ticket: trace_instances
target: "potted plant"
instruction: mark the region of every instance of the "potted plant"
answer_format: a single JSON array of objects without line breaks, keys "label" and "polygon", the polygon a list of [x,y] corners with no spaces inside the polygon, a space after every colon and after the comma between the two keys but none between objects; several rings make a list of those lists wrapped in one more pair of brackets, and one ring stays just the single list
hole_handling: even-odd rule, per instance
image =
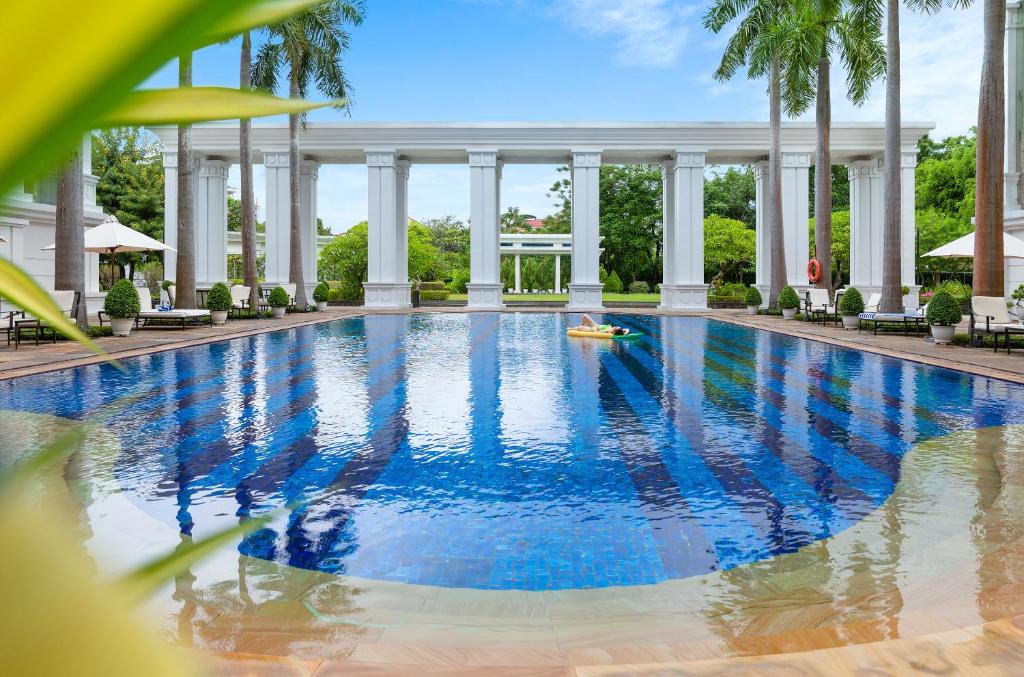
[{"label": "potted plant", "polygon": [[284,317],[289,301],[288,293],[281,287],[277,285],[271,292],[267,301],[271,307],[274,318]]},{"label": "potted plant", "polygon": [[794,319],[799,308],[800,302],[798,295],[792,287],[787,286],[781,292],[778,298],[777,304],[782,311],[784,319],[789,320]]},{"label": "potted plant", "polygon": [[956,327],[962,321],[962,312],[959,303],[947,291],[938,291],[928,305],[926,318],[930,326],[933,339],[936,344],[947,344],[952,341]]},{"label": "potted plant", "polygon": [[746,289],[744,300],[748,313],[754,315],[758,314],[760,305],[764,302],[758,288],[751,286]]},{"label": "potted plant", "polygon": [[329,299],[329,294],[330,288],[326,282],[320,282],[314,289],[312,296],[318,311],[322,311],[326,309]]},{"label": "potted plant", "polygon": [[141,306],[138,293],[130,280],[122,279],[115,283],[109,291],[104,301],[104,311],[111,321],[112,333],[116,336],[129,336],[134,322],[141,310]]},{"label": "potted plant", "polygon": [[1014,305],[1010,312],[1019,318],[1024,318],[1024,284],[1020,284],[1011,294],[1011,298],[1014,302]]},{"label": "potted plant", "polygon": [[232,306],[232,299],[231,294],[226,284],[218,282],[212,286],[207,296],[206,303],[207,309],[211,310],[211,320],[213,325],[224,325],[227,319],[228,314]]},{"label": "potted plant", "polygon": [[860,325],[859,315],[865,311],[864,300],[862,295],[856,287],[849,287],[843,292],[838,308],[839,314],[841,315],[844,329],[850,330],[859,329]]}]

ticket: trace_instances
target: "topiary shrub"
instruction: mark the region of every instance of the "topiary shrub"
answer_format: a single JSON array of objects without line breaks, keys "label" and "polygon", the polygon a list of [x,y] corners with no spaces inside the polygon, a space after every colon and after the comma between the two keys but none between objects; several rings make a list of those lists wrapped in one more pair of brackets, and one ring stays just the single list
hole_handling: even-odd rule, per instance
[{"label": "topiary shrub", "polygon": [[938,291],[929,303],[927,310],[926,317],[929,324],[940,326],[954,326],[960,323],[962,316],[961,308],[959,302],[950,294],[944,291]]},{"label": "topiary shrub", "polygon": [[623,289],[623,285],[619,277],[615,271],[612,271],[608,276],[604,282],[603,291],[607,293],[616,294],[622,293]]},{"label": "topiary shrub", "polygon": [[599,266],[599,281],[602,285],[606,282],[608,275],[607,271],[605,270],[603,266]]},{"label": "topiary shrub", "polygon": [[841,316],[856,316],[864,312],[865,308],[863,296],[856,287],[850,287],[845,290],[841,297],[838,309]]},{"label": "topiary shrub", "polygon": [[207,295],[206,304],[207,309],[214,311],[230,311],[232,304],[231,294],[227,286],[223,283],[218,282],[213,285]]},{"label": "topiary shrub", "polygon": [[661,290],[661,284],[659,283],[654,286],[654,293],[656,294],[660,294]]},{"label": "topiary shrub", "polygon": [[328,296],[330,289],[326,282],[320,282],[314,289],[312,294],[314,302],[321,303],[326,302],[329,300]]},{"label": "topiary shrub", "polygon": [[800,305],[800,301],[798,295],[792,287],[786,286],[780,293],[777,302],[778,307],[784,310],[798,309]]},{"label": "topiary shrub", "polygon": [[760,306],[763,302],[762,296],[756,287],[750,286],[752,287],[748,287],[744,295],[744,301],[746,306]]},{"label": "topiary shrub", "polygon": [[268,300],[269,305],[273,307],[286,307],[289,305],[290,301],[288,294],[282,287],[278,286],[273,289],[270,294]]},{"label": "topiary shrub", "polygon": [[165,292],[169,287],[174,286],[174,282],[170,280],[165,280],[161,283],[161,287]]},{"label": "topiary shrub", "polygon": [[1012,292],[1011,297],[1016,303],[1016,305],[1024,305],[1024,284],[1021,284]]},{"label": "topiary shrub", "polygon": [[631,282],[628,288],[628,294],[646,294],[650,293],[650,288],[648,284],[644,281],[638,281]]},{"label": "topiary shrub", "polygon": [[434,289],[420,290],[420,297],[421,301],[440,301],[447,300],[449,296],[449,293],[447,289],[442,289],[438,290]]},{"label": "topiary shrub", "polygon": [[327,300],[330,302],[340,302],[344,300],[344,293],[342,289],[336,288],[330,288],[327,295]]},{"label": "topiary shrub", "polygon": [[109,317],[120,319],[135,318],[141,310],[141,306],[138,294],[132,282],[126,279],[121,279],[115,283],[108,292],[104,302],[104,311]]}]

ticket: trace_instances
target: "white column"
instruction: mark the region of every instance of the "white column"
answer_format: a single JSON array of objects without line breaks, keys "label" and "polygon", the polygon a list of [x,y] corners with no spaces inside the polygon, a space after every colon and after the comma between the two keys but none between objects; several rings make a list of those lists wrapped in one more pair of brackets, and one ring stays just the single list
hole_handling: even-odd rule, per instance
[{"label": "white column", "polygon": [[224,282],[227,278],[227,196],[226,185],[229,165],[225,160],[199,159],[198,171],[195,176],[194,197],[194,224],[196,275],[196,285],[200,288],[207,288],[218,282]]},{"label": "white column", "polygon": [[554,264],[554,289],[556,294],[561,294],[562,290],[561,285],[561,256],[556,254]]},{"label": "white column", "polygon": [[704,178],[705,156],[704,152],[676,151],[672,160],[664,164],[664,269],[660,308],[665,309],[682,309],[707,308],[707,287],[704,282]]},{"label": "white column", "polygon": [[[407,274],[402,278],[402,270],[407,270],[407,255],[403,266],[400,262],[407,251],[407,244],[401,241],[407,237],[407,223],[399,225],[400,212],[407,213],[404,203],[407,190],[398,188],[398,182],[407,180],[408,172],[401,172],[401,164],[393,150],[383,150],[366,152],[368,174],[368,281],[364,283],[366,307],[389,308],[411,307],[410,285]],[[404,207],[399,208],[400,197]]]},{"label": "white column", "polygon": [[804,291],[810,287],[807,276],[807,264],[809,260],[809,213],[810,209],[809,190],[809,169],[812,157],[810,153],[782,153],[782,195],[783,221],[788,284],[796,289],[801,298]]},{"label": "white column", "polygon": [[[1021,166],[1024,129],[1024,102],[1021,97],[1024,93],[1024,15],[1021,11],[1021,1],[1011,0],[1007,4],[1006,35],[1006,151],[1005,212],[1021,211]],[[1018,220],[1024,221],[1024,214],[1016,215]]]},{"label": "white column", "polygon": [[916,283],[916,212],[915,208],[916,196],[916,171],[917,159],[916,152],[910,151],[904,151],[901,156],[901,184],[902,188],[901,217],[901,284],[909,288],[909,293],[903,297],[904,307],[917,308],[919,304],[919,292],[920,288]]},{"label": "white column", "polygon": [[396,280],[401,283],[409,282],[408,261],[408,225],[409,221],[408,198],[408,182],[410,174],[410,162],[405,160],[395,160],[395,167],[396,182],[395,186],[396,241],[397,246],[396,267]]},{"label": "white column", "polygon": [[[470,242],[471,262],[470,281],[467,285],[469,308],[503,308],[500,272],[500,245],[499,241],[500,225],[499,215],[500,201],[501,164],[496,149],[473,149],[468,151],[471,189]],[[517,282],[518,278],[518,259],[517,255]]]},{"label": "white column", "polygon": [[289,169],[290,165],[289,152],[284,149],[264,151],[265,181],[265,211],[266,221],[265,244],[265,285],[270,287],[289,281],[290,243],[290,210],[291,206]]},{"label": "white column", "polygon": [[317,217],[318,213],[317,192],[320,163],[314,160],[306,160],[301,161],[300,172],[300,215],[302,246],[303,274],[307,299],[311,299],[313,290],[317,284]]},{"label": "white column", "polygon": [[759,162],[754,165],[755,187],[755,219],[756,239],[755,262],[755,286],[759,291],[763,299],[762,307],[766,308],[768,304],[771,280],[771,232],[768,223],[767,207],[768,183],[767,162]]},{"label": "white column", "polygon": [[868,294],[881,292],[882,285],[884,228],[883,213],[884,199],[883,172],[879,159],[852,162],[848,167],[850,183],[850,245],[851,249],[850,276],[850,286],[855,287],[867,298]]},{"label": "white column", "polygon": [[599,230],[599,204],[601,152],[592,150],[572,151],[572,251],[571,255],[572,281],[569,286],[569,310],[602,310],[602,285],[599,278],[600,235]]},{"label": "white column", "polygon": [[[177,198],[178,170],[177,153],[165,151],[162,154],[163,158],[165,193],[164,211],[165,213],[163,242],[172,248],[177,249]],[[176,272],[176,252],[165,251],[163,256],[164,264],[164,278],[174,280]]]},{"label": "white column", "polygon": [[521,293],[521,261],[520,254],[515,254],[514,259],[514,266],[515,270],[514,281],[514,292],[517,294]]}]

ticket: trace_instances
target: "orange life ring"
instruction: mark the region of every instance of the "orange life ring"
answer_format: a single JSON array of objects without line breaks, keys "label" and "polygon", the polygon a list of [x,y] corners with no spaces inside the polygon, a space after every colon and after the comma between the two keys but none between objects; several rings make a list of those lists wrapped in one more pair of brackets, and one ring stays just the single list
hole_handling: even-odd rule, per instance
[{"label": "orange life ring", "polygon": [[816,258],[812,258],[809,262],[807,268],[807,274],[810,282],[815,283],[821,279],[822,271],[822,267],[820,262]]}]

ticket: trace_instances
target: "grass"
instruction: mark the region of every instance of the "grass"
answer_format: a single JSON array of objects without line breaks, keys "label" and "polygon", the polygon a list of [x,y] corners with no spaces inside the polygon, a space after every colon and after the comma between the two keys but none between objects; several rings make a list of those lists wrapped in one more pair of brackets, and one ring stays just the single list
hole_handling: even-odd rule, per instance
[{"label": "grass", "polygon": [[[568,294],[503,294],[503,301],[509,303],[552,302],[568,302]],[[655,303],[660,301],[660,294],[614,294],[606,293],[602,295],[604,301],[619,302],[632,302]],[[468,301],[468,294],[449,294],[448,301]]]}]

